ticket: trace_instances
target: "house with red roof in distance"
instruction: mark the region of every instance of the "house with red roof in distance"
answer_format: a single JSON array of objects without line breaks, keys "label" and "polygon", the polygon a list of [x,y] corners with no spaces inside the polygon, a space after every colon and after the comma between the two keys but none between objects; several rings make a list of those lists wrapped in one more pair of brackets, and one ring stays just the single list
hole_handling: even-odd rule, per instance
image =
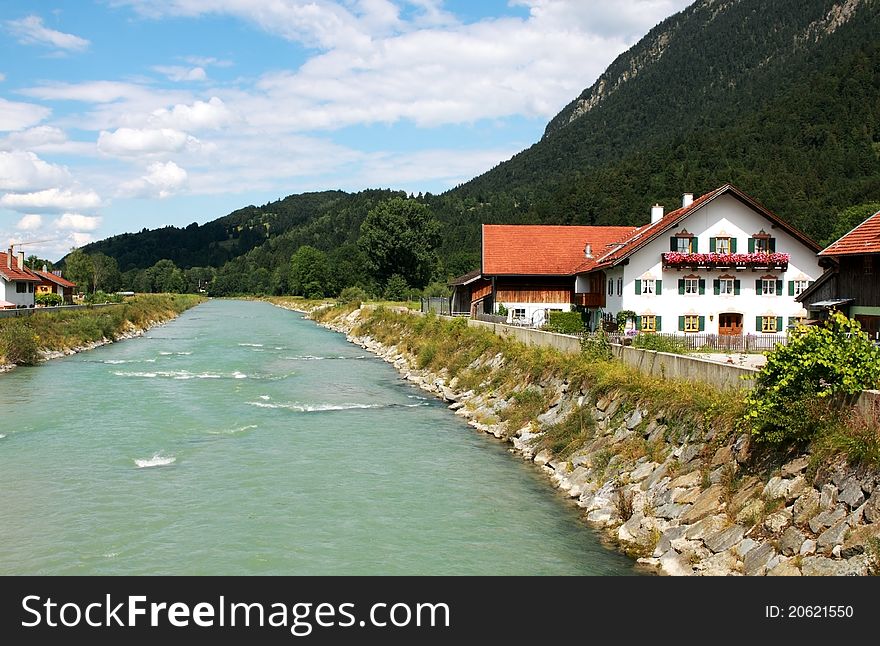
[{"label": "house with red roof in distance", "polygon": [[728,335],[780,333],[808,314],[795,299],[821,274],[816,253],[820,246],[736,187],[728,184],[695,199],[686,193],[679,208],[667,214],[659,204],[651,209],[651,222],[639,227],[485,225],[483,229],[482,276],[491,282],[493,307],[503,304],[508,311],[532,324],[541,324],[551,310],[580,309],[592,329],[603,320],[615,320],[619,312],[634,312],[636,329],[646,332],[697,333]]},{"label": "house with red roof in distance", "polygon": [[34,307],[35,286],[41,282],[40,278],[25,266],[23,252],[16,258],[12,248],[8,248],[7,252],[0,252],[0,309],[28,307]]},{"label": "house with red roof in distance", "polygon": [[64,304],[73,304],[73,291],[76,286],[76,284],[63,278],[60,270],[51,271],[44,265],[42,271],[33,271],[42,281],[36,286],[36,295],[54,293],[61,296]]},{"label": "house with red roof in distance", "polygon": [[836,309],[860,322],[863,330],[875,339],[880,338],[880,263],[880,213],[879,211],[819,253],[820,265],[826,268],[825,273],[808,289],[797,298],[811,312],[816,313]]}]

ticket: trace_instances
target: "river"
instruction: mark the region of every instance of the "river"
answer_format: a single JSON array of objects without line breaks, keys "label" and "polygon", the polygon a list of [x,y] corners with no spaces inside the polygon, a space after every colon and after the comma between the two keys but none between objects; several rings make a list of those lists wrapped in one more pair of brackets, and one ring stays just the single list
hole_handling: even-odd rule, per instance
[{"label": "river", "polygon": [[141,337],[0,376],[0,574],[185,574],[208,575],[279,574],[352,574],[621,575],[637,573],[630,560],[602,546],[571,504],[561,498],[534,468],[508,455],[506,446],[470,428],[443,405],[402,380],[389,365],[296,314],[261,302],[214,300]]}]

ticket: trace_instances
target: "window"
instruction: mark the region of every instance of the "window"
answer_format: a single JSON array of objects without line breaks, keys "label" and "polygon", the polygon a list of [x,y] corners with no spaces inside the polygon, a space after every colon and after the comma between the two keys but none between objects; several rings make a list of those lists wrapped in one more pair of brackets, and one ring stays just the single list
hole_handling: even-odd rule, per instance
[{"label": "window", "polygon": [[719,279],[719,295],[734,295],[735,291],[735,283],[734,279],[728,279]]},{"label": "window", "polygon": [[647,279],[641,281],[642,288],[641,289],[642,294],[654,294],[655,288],[655,281],[652,279]]},{"label": "window", "polygon": [[521,320],[525,320],[525,308],[515,308],[511,310],[511,321]]},{"label": "window", "polygon": [[684,332],[700,332],[700,317],[695,315],[685,315],[684,318]]},{"label": "window", "polygon": [[26,293],[27,291],[27,284],[23,282],[16,282],[16,292],[19,293]]},{"label": "window", "polygon": [[623,283],[623,279],[618,277],[617,282],[617,294],[622,297]]},{"label": "window", "polygon": [[796,280],[788,282],[790,286],[789,291],[789,296],[798,296],[804,292],[808,288],[809,284],[809,280]]},{"label": "window", "polygon": [[765,253],[769,251],[769,240],[764,238],[756,238],[755,241],[755,252],[760,253]]},{"label": "window", "polygon": [[700,282],[698,278],[684,278],[684,291],[685,295],[697,295],[699,292],[699,282]]},{"label": "window", "polygon": [[757,317],[760,324],[760,329],[761,333],[775,333],[782,330],[782,317],[770,316]]},{"label": "window", "polygon": [[635,281],[635,291],[636,295],[646,294],[647,295],[660,295],[662,291],[662,281],[654,279],[641,279]]},{"label": "window", "polygon": [[683,254],[689,254],[691,246],[690,238],[680,237],[675,239],[677,244],[676,251]]},{"label": "window", "polygon": [[34,293],[34,285],[31,283],[29,283],[28,286],[28,293]]},{"label": "window", "polygon": [[782,291],[782,281],[771,277],[767,277],[756,280],[756,295],[781,295]]},{"label": "window", "polygon": [[727,254],[731,253],[730,237],[720,237],[715,239],[715,252],[719,254]]},{"label": "window", "polygon": [[641,331],[646,332],[658,332],[658,317],[654,315],[645,315],[640,317],[641,327]]},{"label": "window", "polygon": [[863,262],[863,273],[866,275],[872,275],[873,271],[873,257],[869,255],[865,255]]},{"label": "window", "polygon": [[613,290],[614,284],[613,279],[609,279],[608,284],[608,295],[611,296],[613,295]]},{"label": "window", "polygon": [[806,317],[789,317],[788,322],[788,328],[795,328],[801,325],[804,325],[806,321]]}]

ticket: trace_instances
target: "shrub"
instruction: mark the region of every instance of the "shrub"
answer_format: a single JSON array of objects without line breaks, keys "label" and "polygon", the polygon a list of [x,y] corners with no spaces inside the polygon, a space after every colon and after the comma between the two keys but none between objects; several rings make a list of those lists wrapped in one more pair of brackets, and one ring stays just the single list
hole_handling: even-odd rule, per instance
[{"label": "shrub", "polygon": [[8,321],[0,330],[0,352],[5,358],[6,362],[18,365],[35,365],[40,357],[38,345],[38,339],[30,324],[21,320]]},{"label": "shrub", "polygon": [[398,274],[394,274],[387,280],[385,291],[385,298],[390,301],[402,301],[407,298],[409,290],[409,286],[405,278]]},{"label": "shrub", "polygon": [[92,294],[87,294],[84,298],[84,304],[90,304],[118,303],[122,302],[122,297],[117,294],[108,294],[100,290]]},{"label": "shrub", "polygon": [[63,304],[63,298],[61,295],[54,293],[43,293],[35,295],[35,304],[43,306],[57,306]]},{"label": "shrub", "polygon": [[689,350],[684,340],[671,336],[666,336],[658,334],[643,333],[635,336],[632,342],[632,346],[643,349],[678,354],[688,354]]},{"label": "shrub", "polygon": [[505,316],[505,318],[508,314],[508,310],[504,304],[503,303],[499,303],[496,311],[498,316]]},{"label": "shrub", "polygon": [[858,322],[847,318],[839,312],[833,312],[823,326],[799,327],[790,337],[788,345],[780,345],[768,355],[767,362],[756,378],[756,386],[746,397],[747,409],[744,424],[758,440],[771,444],[803,443],[813,438],[817,431],[833,421],[836,410],[863,390],[875,387],[880,381],[880,351],[862,331]]},{"label": "shrub", "polygon": [[341,305],[355,304],[359,307],[368,297],[365,291],[359,287],[346,287],[341,292],[336,302]]},{"label": "shrub", "polygon": [[581,312],[572,311],[574,312],[550,312],[548,322],[545,328],[551,331],[566,334],[579,334],[584,332],[585,327]]},{"label": "shrub", "polygon": [[587,360],[592,361],[609,361],[612,357],[611,346],[607,335],[601,327],[591,334],[584,337],[581,341],[581,347],[582,353]]}]

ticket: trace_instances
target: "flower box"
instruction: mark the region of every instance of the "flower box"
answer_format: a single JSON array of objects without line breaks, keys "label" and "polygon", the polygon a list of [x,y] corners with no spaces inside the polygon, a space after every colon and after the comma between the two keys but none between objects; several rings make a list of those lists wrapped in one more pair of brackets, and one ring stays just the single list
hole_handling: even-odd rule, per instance
[{"label": "flower box", "polygon": [[726,254],[712,253],[699,253],[687,254],[676,252],[667,252],[662,254],[662,263],[665,268],[748,269],[773,269],[783,271],[788,268],[789,260],[789,254],[773,252],[741,253],[730,253]]}]

